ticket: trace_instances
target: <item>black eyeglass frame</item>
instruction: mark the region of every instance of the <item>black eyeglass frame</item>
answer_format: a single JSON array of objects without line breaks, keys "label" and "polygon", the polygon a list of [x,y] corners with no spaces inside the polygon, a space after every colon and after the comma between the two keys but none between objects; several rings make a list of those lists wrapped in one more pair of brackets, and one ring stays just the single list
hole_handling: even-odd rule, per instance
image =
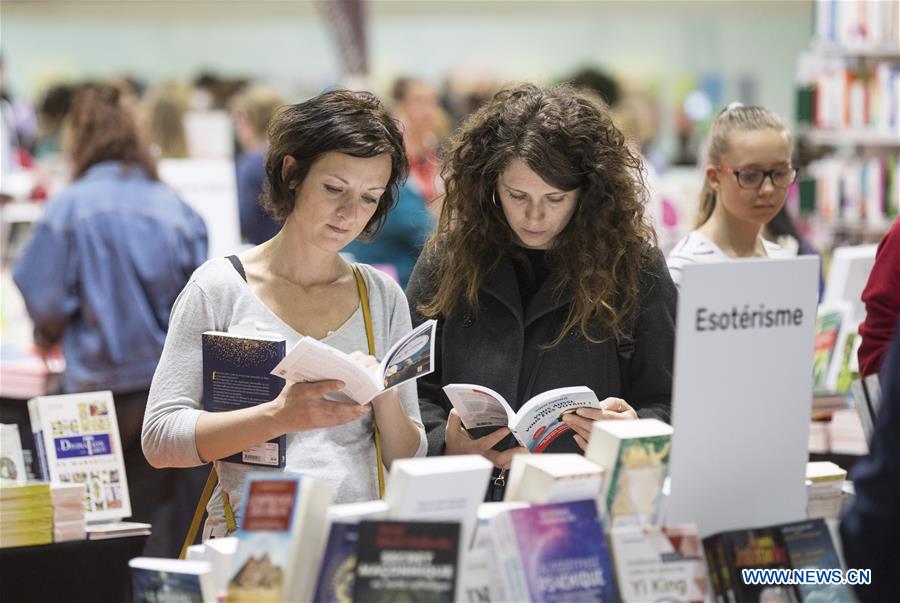
[{"label": "black eyeglass frame", "polygon": [[[789,182],[783,185],[776,183],[774,176],[776,172],[783,171],[785,168],[781,168],[770,170],[735,170],[731,168],[716,166],[717,171],[734,174],[737,183],[739,187],[745,190],[757,190],[761,188],[767,177],[768,177],[774,188],[785,189],[796,181],[799,173],[798,168],[794,167],[787,168],[793,171],[793,175]],[[747,173],[750,172],[761,173],[762,177],[756,186],[745,186],[741,180],[741,173]]]}]

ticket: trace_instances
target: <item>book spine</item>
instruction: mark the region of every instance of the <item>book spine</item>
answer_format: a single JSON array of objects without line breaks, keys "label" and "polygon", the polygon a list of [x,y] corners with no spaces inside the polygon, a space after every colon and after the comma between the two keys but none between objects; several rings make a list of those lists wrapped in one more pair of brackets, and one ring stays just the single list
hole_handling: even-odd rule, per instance
[{"label": "book spine", "polygon": [[525,601],[531,599],[527,585],[524,566],[522,562],[519,546],[511,518],[507,512],[491,518],[490,524],[494,547],[494,553],[498,562],[498,576],[503,586],[505,600]]},{"label": "book spine", "polygon": [[44,441],[38,400],[34,399],[28,402],[29,417],[35,445],[35,453],[38,463],[38,478],[42,481],[50,481],[49,465]]}]

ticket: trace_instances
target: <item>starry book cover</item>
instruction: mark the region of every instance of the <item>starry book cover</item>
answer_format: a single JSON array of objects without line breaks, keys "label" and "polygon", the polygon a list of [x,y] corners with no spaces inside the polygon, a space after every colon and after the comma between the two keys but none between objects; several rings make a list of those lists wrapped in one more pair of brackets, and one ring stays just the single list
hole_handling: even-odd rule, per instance
[{"label": "starry book cover", "polygon": [[[255,336],[239,336],[222,332],[209,331],[202,334],[203,387],[203,406],[205,410],[215,412],[237,410],[272,400],[277,397],[284,385],[285,380],[270,373],[285,356],[287,340]],[[286,439],[284,435],[221,460],[237,463],[270,467],[284,467],[286,454]]]},{"label": "starry book cover", "polygon": [[608,602],[618,600],[613,566],[595,501],[586,500],[533,506],[509,511],[491,520],[496,551],[499,555],[506,586],[505,592],[513,599],[541,602],[584,601]]}]

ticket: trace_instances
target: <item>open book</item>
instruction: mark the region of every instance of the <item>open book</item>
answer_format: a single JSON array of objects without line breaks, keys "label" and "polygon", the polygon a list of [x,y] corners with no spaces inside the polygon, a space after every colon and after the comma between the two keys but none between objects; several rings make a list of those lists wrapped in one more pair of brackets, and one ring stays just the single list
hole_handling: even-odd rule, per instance
[{"label": "open book", "polygon": [[571,430],[562,420],[563,415],[582,407],[600,408],[599,400],[591,389],[581,386],[553,389],[534,396],[515,412],[500,394],[486,387],[468,384],[449,384],[443,389],[467,430],[479,428],[508,426],[519,443],[532,452],[542,452],[555,440]]},{"label": "open book", "polygon": [[344,388],[326,396],[330,399],[366,404],[385,391],[408,381],[431,373],[434,369],[435,321],[430,320],[423,323],[395,343],[388,351],[375,374],[347,354],[314,338],[303,336],[282,361],[272,370],[272,374],[293,382],[310,382],[337,379],[346,383]]}]

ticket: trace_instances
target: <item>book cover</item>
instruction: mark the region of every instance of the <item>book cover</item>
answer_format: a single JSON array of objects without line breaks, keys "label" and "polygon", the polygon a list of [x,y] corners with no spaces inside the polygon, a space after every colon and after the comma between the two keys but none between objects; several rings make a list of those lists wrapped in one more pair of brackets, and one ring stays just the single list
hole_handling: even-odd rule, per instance
[{"label": "book cover", "polygon": [[[285,356],[286,346],[285,339],[231,335],[227,333],[209,331],[202,334],[203,382],[203,405],[205,410],[214,412],[236,410],[276,399],[284,386],[284,380],[270,373]],[[279,437],[223,459],[229,462],[270,467],[284,467],[286,455],[286,435]]]},{"label": "book cover", "polygon": [[701,603],[706,600],[708,588],[706,567],[696,526],[686,524],[679,526],[654,526],[614,528],[610,534],[611,545],[615,561],[617,579],[622,601],[629,603],[656,601]]},{"label": "book cover", "polygon": [[[792,569],[841,570],[841,565],[831,535],[823,519],[814,520],[784,525],[781,529]],[[854,601],[854,595],[849,586],[837,584],[833,585],[797,585],[803,603],[841,603],[847,601]]]},{"label": "book cover", "polygon": [[162,602],[193,603],[205,603],[216,600],[212,592],[210,564],[206,562],[144,557],[138,557],[129,561],[132,584],[132,602],[137,603],[158,603]]},{"label": "book cover", "polygon": [[816,321],[816,333],[815,337],[813,369],[814,373],[814,383],[813,387],[815,391],[827,391],[827,381],[833,353],[836,347],[841,324],[844,319],[846,312],[841,308],[835,307],[830,309],[826,308],[820,308]]},{"label": "book cover", "polygon": [[393,603],[397,601],[415,601],[419,603],[452,603],[455,598],[460,539],[460,525],[454,522],[384,521],[361,521],[359,530],[353,601],[369,603]]},{"label": "book cover", "polygon": [[18,424],[0,424],[0,485],[24,485],[27,477]]},{"label": "book cover", "polygon": [[655,419],[639,419],[632,421],[595,422],[586,454],[587,458],[606,468],[607,476],[604,485],[604,498],[605,510],[613,526],[627,524],[638,525],[655,523],[664,481],[668,474],[672,430],[671,426]]},{"label": "book cover", "polygon": [[442,389],[460,416],[461,421],[467,430],[472,430],[475,438],[486,434],[477,430],[507,426],[521,445],[533,453],[543,452],[557,439],[573,431],[562,419],[563,415],[583,407],[599,408],[600,404],[594,392],[588,388],[581,386],[561,388],[546,391],[531,398],[515,411],[499,393],[486,387],[468,384],[449,384]]},{"label": "book cover", "polygon": [[289,601],[310,600],[325,533],[325,512],[333,494],[329,486],[310,477],[296,473],[249,473],[245,480],[241,523],[228,586],[227,602],[270,601]]},{"label": "book cover", "polygon": [[495,545],[494,549],[502,564],[507,596],[512,600],[529,600],[547,602],[577,601],[586,600],[602,602],[617,601],[618,597],[612,563],[595,501],[587,500],[534,506],[509,511],[494,518],[491,523]]},{"label": "book cover", "polygon": [[44,478],[54,483],[85,484],[85,516],[88,523],[122,519],[131,515],[131,508],[123,455],[112,392],[107,391],[54,396],[46,396],[32,399],[28,403],[32,429]]},{"label": "book cover", "polygon": [[789,585],[773,586],[758,584],[746,584],[742,577],[742,569],[792,569],[782,533],[778,526],[753,529],[732,531],[721,534],[720,542],[724,549],[724,562],[727,563],[734,600],[738,603],[749,603],[767,599],[766,597],[786,603],[799,603],[799,597],[795,587]]},{"label": "book cover", "polygon": [[349,603],[353,596],[355,569],[357,560],[358,524],[363,518],[374,519],[383,517],[387,510],[387,504],[382,501],[368,501],[368,502],[333,505],[328,509],[328,518],[330,522],[329,533],[324,552],[315,591],[314,600],[318,603]]}]

